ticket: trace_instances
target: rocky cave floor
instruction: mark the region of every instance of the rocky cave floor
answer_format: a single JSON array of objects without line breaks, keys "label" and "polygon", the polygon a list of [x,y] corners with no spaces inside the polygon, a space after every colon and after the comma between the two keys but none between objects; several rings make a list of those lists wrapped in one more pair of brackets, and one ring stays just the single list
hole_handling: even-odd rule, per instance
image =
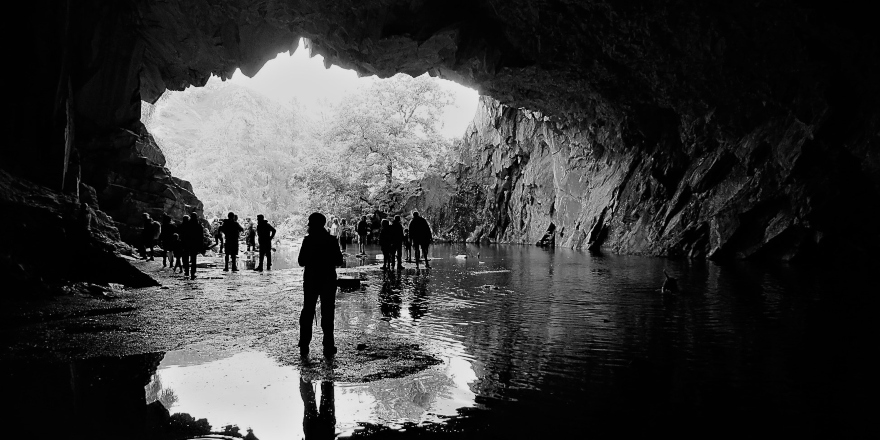
[{"label": "rocky cave floor", "polygon": [[[102,356],[121,356],[202,347],[213,352],[232,354],[243,351],[260,351],[268,353],[281,363],[299,368],[305,377],[350,382],[365,382],[378,379],[405,376],[442,361],[421,348],[420,342],[386,334],[369,325],[340,330],[337,322],[336,341],[339,353],[328,363],[320,352],[321,329],[315,327],[309,360],[301,360],[296,343],[298,336],[298,319],[302,304],[302,269],[294,269],[260,272],[243,269],[238,272],[223,272],[222,255],[199,257],[200,267],[195,280],[189,280],[162,266],[161,258],[149,262],[132,259],[132,264],[155,278],[162,286],[132,289],[111,285],[109,290],[93,294],[79,293],[37,300],[23,300],[14,295],[5,295],[0,316],[0,335],[3,351],[0,357],[4,362],[58,362]],[[363,287],[351,292],[340,292],[337,296],[337,309],[369,292]],[[351,269],[338,269],[340,275],[356,271],[368,279],[381,276],[376,265]]]}]

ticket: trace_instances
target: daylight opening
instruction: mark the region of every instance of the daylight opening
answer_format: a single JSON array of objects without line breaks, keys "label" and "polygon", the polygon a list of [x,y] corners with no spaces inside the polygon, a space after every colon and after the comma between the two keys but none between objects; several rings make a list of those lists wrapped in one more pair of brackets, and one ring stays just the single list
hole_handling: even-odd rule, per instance
[{"label": "daylight opening", "polygon": [[456,83],[423,75],[415,79],[403,73],[391,78],[359,77],[355,72],[335,66],[326,69],[321,55],[310,57],[302,39],[293,54],[283,52],[269,62],[251,79],[238,70],[227,82],[213,76],[204,87],[190,87],[183,91],[168,91],[154,104],[142,103],[142,120],[164,154],[171,174],[191,182],[209,220],[224,218],[230,210],[237,213],[241,222],[250,222],[260,213],[278,227],[280,237],[301,234],[308,214],[316,211],[346,220],[376,211],[394,213],[401,210],[409,197],[417,196],[420,180],[433,173],[439,173],[454,155],[453,147],[475,115],[479,93]]}]

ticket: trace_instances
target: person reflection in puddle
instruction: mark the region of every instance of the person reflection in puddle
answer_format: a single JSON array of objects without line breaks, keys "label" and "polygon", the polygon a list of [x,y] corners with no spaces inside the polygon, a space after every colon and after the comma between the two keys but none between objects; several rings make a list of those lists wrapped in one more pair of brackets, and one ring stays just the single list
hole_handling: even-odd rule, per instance
[{"label": "person reflection in puddle", "polygon": [[311,382],[301,378],[300,381],[300,393],[303,401],[304,409],[303,427],[306,440],[313,440],[334,439],[336,422],[335,414],[334,385],[332,381],[321,381],[320,385],[321,389],[320,408],[317,407],[316,402],[315,392]]},{"label": "person reflection in puddle", "polygon": [[323,350],[325,357],[332,357],[337,351],[334,341],[334,321],[336,286],[337,276],[335,268],[344,264],[343,257],[337,241],[324,227],[327,218],[319,213],[312,213],[308,219],[308,235],[303,240],[298,258],[298,264],[304,268],[303,280],[304,300],[303,307],[300,318],[300,338],[298,344],[302,358],[308,356],[310,343],[312,338],[312,321],[314,320],[316,305],[319,298],[321,302],[321,326],[323,333]]}]

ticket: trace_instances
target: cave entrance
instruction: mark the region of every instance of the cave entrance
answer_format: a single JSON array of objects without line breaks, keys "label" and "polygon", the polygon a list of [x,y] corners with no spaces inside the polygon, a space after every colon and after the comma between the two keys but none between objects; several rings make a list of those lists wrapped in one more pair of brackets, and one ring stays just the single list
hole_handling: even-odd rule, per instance
[{"label": "cave entrance", "polygon": [[392,78],[360,77],[353,71],[326,64],[322,56],[310,53],[307,40],[301,39],[297,51],[281,53],[250,79],[238,69],[228,81],[213,76],[204,87],[190,87],[182,91],[166,91],[155,104],[142,103],[142,120],[166,158],[166,165],[174,176],[190,181],[208,219],[224,218],[227,212],[236,212],[242,222],[263,213],[270,221],[296,229],[313,210],[348,219],[378,210],[399,213],[410,190],[439,161],[444,161],[472,119],[477,106],[478,92],[455,83],[423,75],[415,79],[402,73]]}]

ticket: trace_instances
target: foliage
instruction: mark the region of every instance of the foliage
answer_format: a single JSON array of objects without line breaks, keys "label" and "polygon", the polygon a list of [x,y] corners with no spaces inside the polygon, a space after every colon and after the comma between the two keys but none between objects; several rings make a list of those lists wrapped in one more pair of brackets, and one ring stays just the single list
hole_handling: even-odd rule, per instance
[{"label": "foliage", "polygon": [[337,117],[330,132],[332,140],[342,145],[349,154],[349,158],[358,166],[362,179],[375,184],[376,177],[383,176],[385,186],[392,185],[396,172],[407,178],[417,178],[438,154],[443,154],[448,142],[439,135],[440,121],[439,117],[444,107],[452,104],[451,93],[440,88],[436,82],[426,75],[414,78],[401,73],[391,78],[375,82],[371,87],[343,102],[337,111]]},{"label": "foliage", "polygon": [[376,81],[364,91],[348,96],[339,106],[308,115],[295,101],[288,105],[281,105],[249,89],[212,78],[205,87],[165,93],[155,105],[143,104],[142,119],[166,156],[167,165],[173,174],[191,182],[198,197],[204,202],[206,216],[224,218],[230,210],[243,219],[261,214],[278,226],[280,236],[300,234],[308,214],[316,211],[331,216],[350,218],[379,209],[398,209],[406,198],[399,179],[420,178],[430,164],[441,162],[449,150],[449,142],[439,135],[441,111],[452,102],[451,94],[438,86],[436,81],[426,76],[415,78],[399,75],[389,79]]}]

